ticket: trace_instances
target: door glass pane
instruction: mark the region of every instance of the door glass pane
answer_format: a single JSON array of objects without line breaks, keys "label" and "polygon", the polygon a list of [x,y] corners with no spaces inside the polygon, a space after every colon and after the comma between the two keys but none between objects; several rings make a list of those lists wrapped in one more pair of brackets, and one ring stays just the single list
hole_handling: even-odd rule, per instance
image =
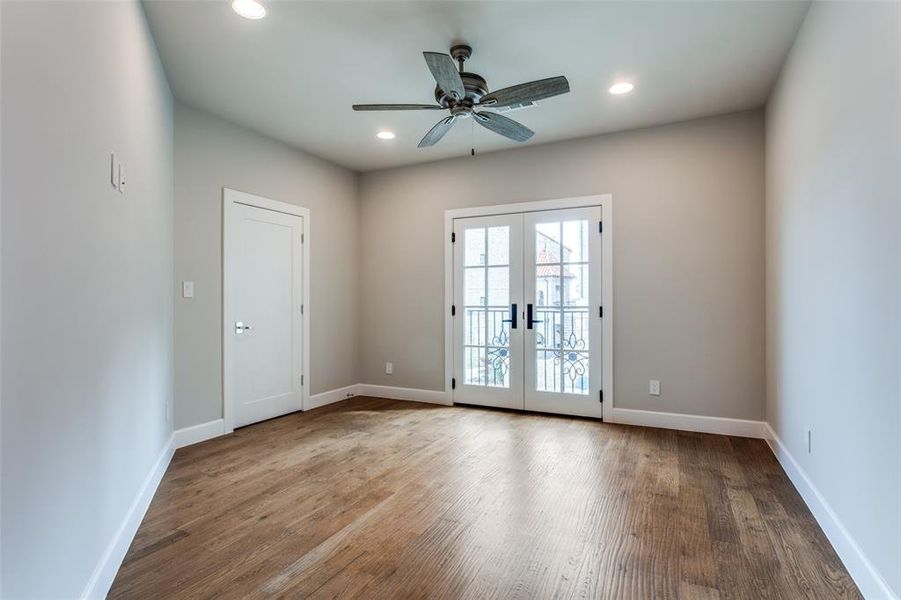
[{"label": "door glass pane", "polygon": [[536,361],[536,388],[538,391],[553,392],[561,392],[561,382],[559,381],[560,371],[555,355],[554,351],[537,350]]},{"label": "door glass pane", "polygon": [[487,338],[480,344],[498,347],[509,347],[510,329],[510,323],[504,321],[509,318],[509,309],[489,309],[487,312]]},{"label": "door glass pane", "polygon": [[481,346],[485,344],[485,333],[486,311],[478,307],[466,307],[464,319],[465,319],[465,346]]},{"label": "door glass pane", "polygon": [[561,335],[562,331],[560,321],[561,314],[559,310],[552,309],[550,310],[537,310],[535,316],[536,322],[534,326],[535,330],[535,344],[537,348],[549,349],[551,350],[559,348],[561,344]]},{"label": "door glass pane", "polygon": [[492,267],[488,269],[488,305],[498,307],[508,308],[509,304],[509,267]]},{"label": "door glass pane", "polygon": [[485,361],[485,348],[481,347],[472,347],[466,346],[464,350],[465,383],[469,385],[485,385],[485,371],[484,367]]},{"label": "door glass pane", "polygon": [[540,223],[536,224],[536,264],[560,263],[560,243],[561,239],[560,234],[560,222],[555,222],[551,223]]},{"label": "door glass pane", "polygon": [[535,325],[536,389],[540,391],[581,394],[588,394],[589,336],[588,220],[572,220],[535,224],[536,259],[535,272],[535,285],[536,319],[543,321]]},{"label": "door glass pane", "polygon": [[588,394],[588,354],[583,352],[565,351],[562,354],[562,359],[563,375],[562,380],[564,393]]},{"label": "door glass pane", "polygon": [[588,264],[565,264],[563,267],[563,289],[564,291],[563,306],[588,306],[589,295],[588,276]]},{"label": "door glass pane", "polygon": [[561,294],[564,288],[562,286],[561,265],[536,265],[535,295],[536,305],[540,307],[555,306],[560,306],[561,302]]},{"label": "door glass pane", "polygon": [[488,362],[486,371],[487,373],[487,385],[489,386],[509,388],[509,348],[496,348],[492,347],[487,349]]},{"label": "door glass pane", "polygon": [[573,221],[566,221],[562,223],[563,235],[563,260],[566,262],[577,262],[588,261],[588,220],[575,220]]},{"label": "door glass pane", "polygon": [[486,255],[485,240],[485,228],[465,229],[465,266],[481,266],[485,264]]},{"label": "door glass pane", "polygon": [[[510,388],[510,324],[503,321],[510,318],[510,226],[467,229],[464,238],[465,267],[464,272],[464,379],[464,384],[494,387]],[[480,265],[493,265],[486,268]]]},{"label": "door glass pane", "polygon": [[589,347],[589,332],[588,313],[587,309],[568,310],[563,311],[562,328],[562,347],[564,351],[588,351]]},{"label": "door glass pane", "polygon": [[510,229],[508,225],[501,227],[492,227],[488,229],[488,265],[509,265],[509,239]]},{"label": "door glass pane", "polygon": [[485,289],[485,268],[470,268],[465,268],[465,297],[464,301],[466,306],[484,306],[486,298]]}]

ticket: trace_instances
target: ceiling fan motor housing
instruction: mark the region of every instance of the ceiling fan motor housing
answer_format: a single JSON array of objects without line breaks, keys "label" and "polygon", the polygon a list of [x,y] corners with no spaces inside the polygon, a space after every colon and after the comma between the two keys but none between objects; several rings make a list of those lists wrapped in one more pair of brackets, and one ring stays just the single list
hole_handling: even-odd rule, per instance
[{"label": "ceiling fan motor housing", "polygon": [[480,99],[488,93],[487,81],[478,74],[463,71],[464,62],[472,56],[472,48],[464,44],[458,44],[451,47],[450,56],[459,64],[459,73],[464,85],[465,98],[459,101],[455,100],[436,85],[435,94],[436,101],[442,106],[451,109],[452,114],[462,116],[471,111],[473,105],[478,103]]},{"label": "ceiling fan motor housing", "polygon": [[[460,76],[463,82],[466,96],[460,103],[471,108],[473,104],[478,103],[481,98],[488,94],[488,85],[486,80],[478,74],[466,72],[461,72]],[[440,88],[436,86],[435,91],[435,97],[437,102],[443,107],[450,108],[454,103],[453,99]]]}]

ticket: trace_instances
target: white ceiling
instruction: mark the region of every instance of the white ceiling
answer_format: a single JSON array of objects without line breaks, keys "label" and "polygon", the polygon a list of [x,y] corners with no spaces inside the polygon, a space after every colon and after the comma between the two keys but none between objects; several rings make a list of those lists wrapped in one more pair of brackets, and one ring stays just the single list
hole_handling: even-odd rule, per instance
[{"label": "white ceiling", "polygon": [[[361,171],[468,154],[473,141],[471,120],[462,121],[434,148],[417,149],[419,138],[446,113],[437,111],[353,113],[351,103],[433,103],[434,82],[422,58],[422,51],[446,51],[455,42],[468,42],[475,51],[466,69],[483,75],[492,89],[562,74],[570,80],[571,94],[542,101],[539,106],[507,114],[537,132],[528,145],[757,107],[764,102],[807,9],[808,1],[752,2],[478,2],[265,2],[269,15],[259,21],[244,20],[231,10],[229,0],[203,1],[145,0],[146,12],[175,96],[180,100],[337,163]],[[477,153],[513,147],[517,144],[476,126],[473,137]],[[619,78],[635,82],[635,92],[615,98],[605,90]],[[396,131],[397,139],[386,142],[374,137],[381,128]]]}]

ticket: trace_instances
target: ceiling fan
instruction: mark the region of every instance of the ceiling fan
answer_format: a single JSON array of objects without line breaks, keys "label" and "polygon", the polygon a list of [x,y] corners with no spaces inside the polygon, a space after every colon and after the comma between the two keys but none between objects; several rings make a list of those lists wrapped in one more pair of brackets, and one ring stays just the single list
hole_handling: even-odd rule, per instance
[{"label": "ceiling fan", "polygon": [[518,142],[525,142],[535,134],[527,127],[509,118],[495,112],[479,111],[475,109],[486,109],[513,108],[529,106],[536,101],[570,92],[569,83],[565,77],[559,76],[516,85],[490,92],[486,80],[480,75],[464,71],[464,62],[472,55],[472,48],[466,45],[455,45],[450,50],[450,55],[436,52],[423,52],[425,61],[437,83],[435,97],[438,104],[354,104],[353,111],[427,110],[449,110],[450,115],[438,122],[422,139],[418,144],[420,148],[434,145],[449,131],[457,120],[465,118],[474,118],[476,123],[496,133]]}]

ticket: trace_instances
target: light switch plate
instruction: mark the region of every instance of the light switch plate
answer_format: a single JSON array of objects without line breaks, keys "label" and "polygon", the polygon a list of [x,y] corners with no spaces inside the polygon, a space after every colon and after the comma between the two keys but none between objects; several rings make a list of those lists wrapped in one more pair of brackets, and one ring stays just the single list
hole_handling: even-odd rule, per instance
[{"label": "light switch plate", "polygon": [[194,281],[183,281],[183,298],[194,298]]},{"label": "light switch plate", "polygon": [[119,164],[118,181],[118,189],[121,195],[125,193],[126,185],[126,179],[125,166],[120,160]]},{"label": "light switch plate", "polygon": [[110,170],[110,182],[113,187],[117,189],[119,188],[120,178],[120,161],[113,152],[111,155]]}]

